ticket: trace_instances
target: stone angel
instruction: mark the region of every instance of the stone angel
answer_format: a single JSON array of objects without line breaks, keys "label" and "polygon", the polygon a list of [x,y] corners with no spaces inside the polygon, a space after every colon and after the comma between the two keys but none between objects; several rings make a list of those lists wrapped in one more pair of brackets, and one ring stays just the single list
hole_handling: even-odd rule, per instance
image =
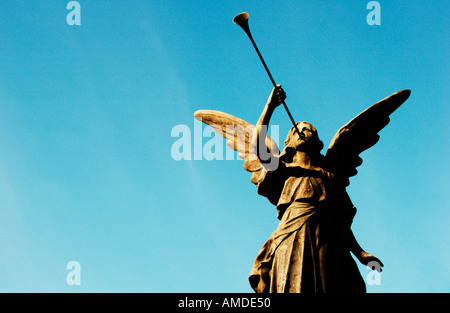
[{"label": "stone angel", "polygon": [[297,122],[290,130],[284,143],[284,149],[280,153],[276,144],[267,134],[267,128],[274,110],[285,100],[286,94],[279,84],[272,91],[260,117],[255,125],[223,112],[210,110],[198,110],[193,116],[212,127],[218,133],[226,138],[228,146],[237,151],[240,158],[244,159],[244,169],[251,173],[251,180],[256,186],[258,194],[267,198],[277,208],[277,216],[280,221],[277,228],[263,246],[256,258],[250,273],[249,281],[252,288],[258,293],[322,293],[343,292],[366,293],[366,286],[351,252],[364,266],[376,261],[379,271],[383,265],[379,259],[361,248],[351,229],[352,221],[357,211],[346,190],[349,184],[349,178],[357,174],[356,168],[362,164],[361,153],[376,144],[379,139],[378,132],[390,122],[389,116],[410,96],[410,90],[402,90],[374,104],[340,128],[332,140],[325,154],[321,154],[323,145],[314,126],[307,122]]}]

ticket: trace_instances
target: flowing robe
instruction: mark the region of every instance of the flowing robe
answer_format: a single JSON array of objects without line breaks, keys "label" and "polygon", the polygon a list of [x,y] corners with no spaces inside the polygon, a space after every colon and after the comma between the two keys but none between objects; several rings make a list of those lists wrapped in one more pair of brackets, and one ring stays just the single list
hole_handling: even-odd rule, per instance
[{"label": "flowing robe", "polygon": [[334,176],[321,168],[307,170],[282,161],[275,171],[266,171],[261,173],[257,183],[258,193],[266,197],[277,206],[279,225],[264,245],[257,256],[250,274],[249,280],[252,287],[256,292],[288,293],[309,292],[313,293],[332,292],[355,292],[362,293],[366,291],[364,282],[355,262],[351,256],[346,238],[354,215],[356,211],[344,189],[337,188]]}]

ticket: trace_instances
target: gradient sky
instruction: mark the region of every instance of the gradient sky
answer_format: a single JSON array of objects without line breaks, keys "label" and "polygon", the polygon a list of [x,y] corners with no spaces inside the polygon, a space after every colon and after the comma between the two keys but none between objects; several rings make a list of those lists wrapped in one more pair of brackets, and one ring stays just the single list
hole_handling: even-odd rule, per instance
[{"label": "gradient sky", "polygon": [[[326,147],[338,129],[370,105],[399,90],[412,89],[411,98],[393,114],[378,143],[362,155],[364,162],[347,189],[358,211],[352,228],[362,247],[382,260],[381,286],[368,286],[368,292],[450,292],[449,213],[449,41],[447,1],[381,1],[381,26],[369,26],[366,21],[368,1],[209,1],[161,0],[131,1],[81,0],[81,26],[68,26],[66,1],[1,1],[0,15],[0,292],[252,292],[247,279],[257,253],[277,225],[276,211],[268,200],[258,195],[241,160],[174,160],[170,150],[177,138],[170,136],[175,125],[186,125],[194,132],[194,112],[199,109],[212,109],[227,112],[255,124],[271,90],[271,84],[245,33],[230,21],[238,12],[249,11],[251,31],[276,81],[283,85],[288,97],[286,101],[295,119],[313,123]],[[69,286],[66,282],[68,261],[77,261],[81,266],[81,286]],[[291,124],[282,108],[276,111],[271,121],[280,128],[280,148]],[[364,279],[370,272],[365,266],[359,266]]]}]

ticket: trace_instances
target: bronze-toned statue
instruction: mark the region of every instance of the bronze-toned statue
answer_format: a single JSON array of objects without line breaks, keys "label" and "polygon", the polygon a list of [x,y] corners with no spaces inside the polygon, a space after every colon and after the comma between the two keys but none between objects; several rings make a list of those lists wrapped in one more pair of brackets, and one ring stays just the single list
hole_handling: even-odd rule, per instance
[{"label": "bronze-toned statue", "polygon": [[[315,128],[308,122],[295,123],[285,103],[286,95],[281,86],[276,85],[250,33],[248,26],[248,13],[241,13],[234,18],[234,22],[243,28],[251,40],[274,86],[262,113],[255,126],[241,119],[223,112],[210,110],[202,110],[195,112],[194,116],[212,127],[218,133],[227,139],[227,145],[234,149],[244,161],[244,168],[252,173],[251,180],[256,186],[258,194],[266,197],[277,209],[280,222],[277,228],[263,246],[256,258],[249,279],[251,287],[258,293],[287,293],[308,292],[312,293],[335,292],[349,292],[362,293],[366,291],[365,283],[350,252],[363,264],[367,265],[371,262],[377,262],[381,271],[383,265],[379,259],[363,250],[357,242],[351,228],[352,221],[356,211],[345,189],[349,184],[349,178],[357,174],[356,168],[363,163],[358,154],[375,145],[379,138],[378,132],[389,123],[389,117],[410,95],[410,90],[402,90],[374,104],[353,119],[338,131],[332,140],[325,155],[320,154],[323,146]],[[287,136],[283,150],[280,154],[276,143],[266,134],[273,111],[282,103],[293,124]]]},{"label": "bronze-toned statue", "polygon": [[401,105],[410,95],[410,90],[402,90],[374,104],[341,128],[334,137],[325,155],[320,153],[323,146],[314,127],[306,122],[297,122],[298,134],[293,126],[286,138],[284,150],[279,154],[275,143],[266,133],[272,113],[285,99],[285,93],[281,87],[277,85],[273,90],[259,119],[255,126],[236,117],[219,111],[203,110],[195,112],[194,116],[213,127],[215,131],[225,137],[228,145],[238,152],[240,157],[244,159],[244,168],[252,174],[251,181],[256,185],[258,193],[268,198],[272,204],[276,205],[280,222],[278,227],[264,245],[256,258],[249,278],[252,288],[258,293],[267,292],[365,292],[365,284],[350,252],[362,263],[366,265],[373,260],[383,265],[376,257],[364,251],[357,242],[351,229],[352,220],[356,211],[346,191],[350,177],[357,174],[356,168],[363,163],[358,154],[374,145],[379,139],[378,132],[389,123],[389,115]]}]

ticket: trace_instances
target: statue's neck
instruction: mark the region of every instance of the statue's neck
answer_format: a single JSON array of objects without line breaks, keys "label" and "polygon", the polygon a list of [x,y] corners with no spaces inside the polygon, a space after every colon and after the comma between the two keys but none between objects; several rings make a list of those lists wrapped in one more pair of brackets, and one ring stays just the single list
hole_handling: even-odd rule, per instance
[{"label": "statue's neck", "polygon": [[293,158],[293,163],[303,168],[305,168],[307,169],[311,167],[311,158],[309,154],[305,152],[301,151],[296,151],[296,153]]}]

